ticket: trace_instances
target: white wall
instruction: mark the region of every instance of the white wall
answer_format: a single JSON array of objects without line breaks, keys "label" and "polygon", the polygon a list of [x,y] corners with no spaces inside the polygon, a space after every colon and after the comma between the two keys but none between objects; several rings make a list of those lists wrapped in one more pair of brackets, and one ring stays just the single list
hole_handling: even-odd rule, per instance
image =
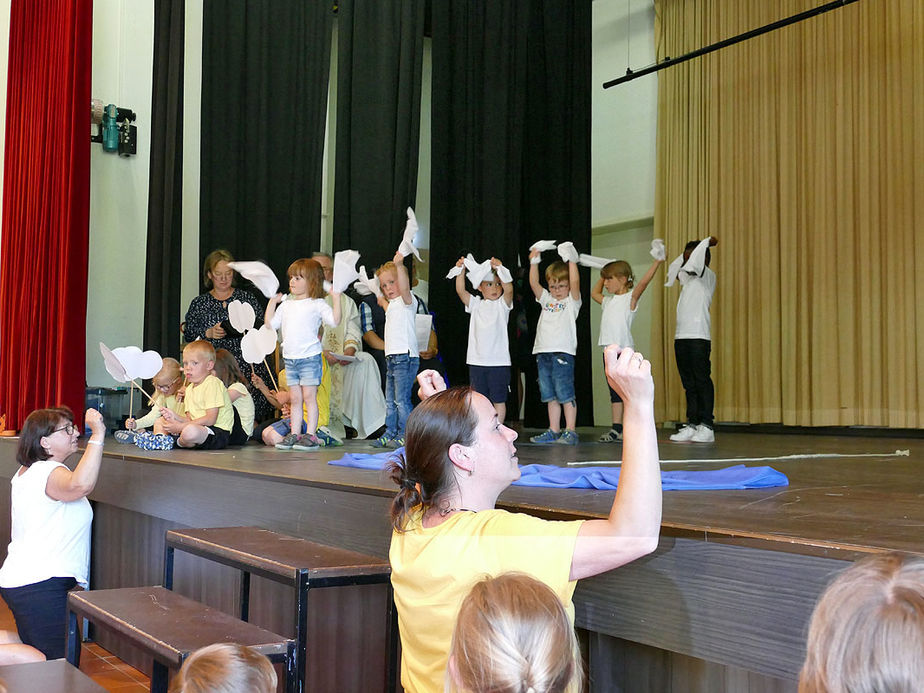
[{"label": "white wall", "polygon": [[143,304],[145,267],[150,139],[153,44],[153,2],[134,0],[95,0],[93,6],[92,97],[135,111],[138,130],[137,155],[129,158],[103,152],[101,145],[91,143],[90,172],[90,235],[88,276],[87,359],[87,381],[89,385],[113,386],[114,382],[105,370],[97,345],[101,340],[111,347],[141,344],[143,333]]}]

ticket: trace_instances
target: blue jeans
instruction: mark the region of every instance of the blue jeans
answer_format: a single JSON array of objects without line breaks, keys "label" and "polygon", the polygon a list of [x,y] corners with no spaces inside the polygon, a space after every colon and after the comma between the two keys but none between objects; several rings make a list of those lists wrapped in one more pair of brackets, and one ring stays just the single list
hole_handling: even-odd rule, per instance
[{"label": "blue jeans", "polygon": [[536,353],[541,401],[545,403],[556,401],[562,404],[570,403],[575,401],[574,377],[574,356],[560,352]]},{"label": "blue jeans", "polygon": [[406,421],[412,409],[411,396],[419,365],[419,358],[404,354],[386,355],[386,387],[385,392],[386,414],[386,430],[384,435],[390,439],[404,437]]}]

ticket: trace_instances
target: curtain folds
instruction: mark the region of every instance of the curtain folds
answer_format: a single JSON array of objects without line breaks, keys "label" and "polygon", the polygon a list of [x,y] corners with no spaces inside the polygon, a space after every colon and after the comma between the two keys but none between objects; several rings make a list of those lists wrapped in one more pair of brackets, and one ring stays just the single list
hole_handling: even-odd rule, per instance
[{"label": "curtain folds", "polygon": [[406,208],[415,204],[419,147],[420,106],[424,29],[424,0],[379,0],[372,2],[341,0],[338,6],[337,132],[333,229],[334,249],[355,248],[363,254],[363,262],[369,270],[392,258],[399,244],[406,220]]},{"label": "curtain folds", "polygon": [[7,427],[19,428],[28,413],[37,408],[67,404],[81,421],[85,396],[87,254],[88,250],[90,125],[89,111],[91,64],[92,10],[91,0],[14,0],[11,5],[2,228],[0,256],[0,414],[7,414]]},{"label": "curtain folds", "polygon": [[320,204],[325,123],[329,76],[332,18],[331,3],[323,0],[249,0],[245,3],[226,0],[210,0],[204,4],[201,149],[200,260],[215,248],[226,248],[240,260],[264,260],[283,278],[290,262],[318,248],[320,240]]},{"label": "curtain folds", "polygon": [[[716,420],[813,426],[858,425],[916,428],[924,426],[924,285],[919,281],[924,265],[924,9],[919,0],[856,3],[659,73],[658,168],[654,235],[666,238],[670,260],[688,240],[714,235],[720,240],[712,259],[719,283],[712,307]],[[658,58],[676,55],[816,6],[815,1],[656,0]],[[662,357],[657,417],[666,420],[683,420],[683,392],[675,368],[672,343],[678,289],[664,290],[654,336]]]},{"label": "curtain folds", "polygon": [[[431,306],[442,314],[441,351],[453,382],[466,382],[465,362],[468,320],[451,282],[438,279],[467,251],[479,258],[498,256],[515,274],[519,262],[528,267],[527,248],[538,239],[572,240],[582,252],[590,252],[590,86],[591,5],[589,0],[513,0],[501,3],[465,0],[448,0],[433,4],[432,161],[431,262],[433,280],[430,287]],[[531,348],[538,308],[525,279],[518,286],[532,329],[520,338],[529,346],[511,344],[516,353],[526,352],[520,365],[527,370],[527,424],[546,426],[545,406],[539,404]],[[579,348],[576,370],[579,424],[592,422],[589,311],[585,305],[578,322]],[[591,301],[586,273],[581,282],[584,303]]]},{"label": "curtain folds", "polygon": [[182,230],[184,45],[185,39],[185,0],[155,0],[154,54],[150,165],[144,323],[144,349],[153,349],[165,356],[176,356],[180,341],[180,283],[177,279],[181,273]]}]

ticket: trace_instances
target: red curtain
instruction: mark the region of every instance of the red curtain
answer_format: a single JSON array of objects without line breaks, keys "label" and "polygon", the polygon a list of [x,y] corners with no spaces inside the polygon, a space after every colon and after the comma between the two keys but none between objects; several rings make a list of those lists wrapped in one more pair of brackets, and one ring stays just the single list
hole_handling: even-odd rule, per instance
[{"label": "red curtain", "polygon": [[7,428],[19,428],[30,410],[66,403],[82,418],[85,386],[85,336],[88,246],[92,0],[13,0],[11,7],[2,222],[0,234],[0,414],[7,414]]}]

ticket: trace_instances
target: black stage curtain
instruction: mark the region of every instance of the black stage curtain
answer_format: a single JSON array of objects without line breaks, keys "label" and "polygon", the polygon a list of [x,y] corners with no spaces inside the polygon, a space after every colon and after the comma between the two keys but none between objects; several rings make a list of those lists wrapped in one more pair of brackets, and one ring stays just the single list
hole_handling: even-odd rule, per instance
[{"label": "black stage curtain", "polygon": [[[582,253],[590,250],[590,146],[591,0],[511,0],[501,3],[484,0],[446,0],[433,4],[431,275],[439,278],[467,251],[480,260],[494,254],[516,274],[518,263],[528,268],[528,246],[540,239],[571,240]],[[468,319],[450,281],[434,280],[430,287],[431,308],[442,314],[440,346],[452,383],[468,382],[465,364]],[[534,359],[529,356],[539,309],[524,277],[519,291],[528,317],[529,331],[511,342],[515,360],[518,352],[528,354],[519,365],[527,372],[526,425],[544,428],[547,424],[546,407],[539,402]],[[597,351],[590,346],[589,307],[589,273],[582,269],[582,296],[584,303],[579,321],[576,378],[579,425],[592,424],[591,360]],[[558,257],[552,251],[545,256],[547,263]]]},{"label": "black stage curtain", "polygon": [[341,0],[338,12],[338,71],[336,159],[333,244],[336,249],[352,248],[359,251],[368,270],[392,258],[398,246],[406,221],[406,207],[414,205],[416,195],[419,143],[420,101],[424,27],[424,0]]},{"label": "black stage curtain", "polygon": [[246,1],[210,0],[204,4],[201,155],[200,259],[216,248],[227,248],[238,260],[265,260],[283,279],[289,263],[319,248],[323,149],[329,76],[332,12],[330,0],[250,0]]},{"label": "black stage curtain", "polygon": [[154,51],[150,170],[145,287],[144,330],[143,343],[145,349],[154,349],[164,356],[177,357],[180,343],[180,289],[182,226],[183,110],[185,17],[185,0],[156,0],[155,8]]}]

